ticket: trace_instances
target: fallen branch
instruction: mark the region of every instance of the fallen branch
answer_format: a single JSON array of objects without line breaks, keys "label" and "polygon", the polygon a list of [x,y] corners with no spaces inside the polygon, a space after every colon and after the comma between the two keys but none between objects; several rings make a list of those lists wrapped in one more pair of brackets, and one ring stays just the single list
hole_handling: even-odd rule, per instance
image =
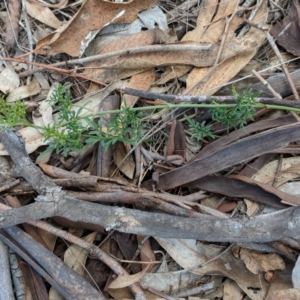
[{"label": "fallen branch", "polygon": [[108,231],[113,229],[122,232],[170,238],[198,239],[203,241],[230,242],[267,242],[289,237],[298,237],[300,227],[300,207],[295,207],[268,214],[262,215],[249,219],[222,219],[204,215],[199,218],[190,218],[173,216],[157,213],[151,213],[128,208],[114,207],[80,201],[73,197],[68,195],[59,188],[36,167],[31,161],[19,139],[10,129],[0,133],[0,139],[14,161],[20,174],[27,180],[40,195],[36,199],[35,203],[19,208],[0,212],[0,227],[7,227],[38,219],[55,216],[60,216],[73,221],[79,221],[101,225]]}]

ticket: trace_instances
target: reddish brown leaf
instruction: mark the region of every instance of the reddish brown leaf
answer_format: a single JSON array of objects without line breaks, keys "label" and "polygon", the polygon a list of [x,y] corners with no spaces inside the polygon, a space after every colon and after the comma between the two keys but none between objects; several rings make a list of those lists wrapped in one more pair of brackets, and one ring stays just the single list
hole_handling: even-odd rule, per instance
[{"label": "reddish brown leaf", "polygon": [[288,51],[296,56],[300,56],[300,35],[299,16],[299,12],[300,8],[298,2],[299,1],[293,1],[289,10],[288,14],[282,21],[277,23],[272,27],[270,32],[275,39],[276,39],[278,43]]},{"label": "reddish brown leaf", "polygon": [[[258,156],[272,151],[273,150],[278,149],[286,145],[288,143],[300,139],[299,123],[293,124],[266,131],[243,139],[236,142],[201,159],[197,159],[187,165],[171,171],[160,176],[160,180],[157,188],[164,190],[173,188],[190,182],[219,171],[247,160],[253,159]],[[148,187],[152,184],[149,181],[144,184],[144,187]]]}]

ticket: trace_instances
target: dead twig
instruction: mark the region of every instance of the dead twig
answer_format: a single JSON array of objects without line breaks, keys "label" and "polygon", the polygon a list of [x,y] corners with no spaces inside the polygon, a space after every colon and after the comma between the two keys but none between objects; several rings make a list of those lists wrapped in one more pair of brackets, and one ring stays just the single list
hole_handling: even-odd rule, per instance
[{"label": "dead twig", "polygon": [[278,99],[282,99],[281,95],[276,92],[271,86],[259,73],[254,70],[251,71],[254,76],[265,86],[266,86],[269,91],[271,92],[274,97]]},{"label": "dead twig", "polygon": [[[123,93],[130,95],[137,96],[142,98],[155,100],[159,99],[168,102],[178,103],[180,102],[203,103],[210,103],[212,98],[219,103],[235,103],[236,99],[232,96],[207,96],[203,95],[197,96],[190,96],[186,95],[182,96],[178,95],[171,95],[155,93],[142,91],[129,88],[125,88]],[[257,103],[260,103],[268,105],[280,105],[289,107],[300,108],[300,102],[295,100],[284,101],[277,98],[258,97],[253,100]]]}]

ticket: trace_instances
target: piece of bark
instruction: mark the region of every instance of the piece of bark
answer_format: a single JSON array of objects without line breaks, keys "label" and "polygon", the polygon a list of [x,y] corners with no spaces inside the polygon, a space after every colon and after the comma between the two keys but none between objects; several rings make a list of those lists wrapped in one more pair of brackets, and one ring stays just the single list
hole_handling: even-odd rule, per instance
[{"label": "piece of bark", "polygon": [[[105,150],[101,143],[99,142],[98,144],[96,164],[96,175],[98,176],[105,177],[109,177],[110,173],[110,166],[112,161],[113,151],[113,146],[108,147],[108,148],[105,152]],[[111,95],[103,100],[100,105],[100,111],[113,110],[119,109],[120,107],[120,97],[117,95]],[[103,127],[107,127],[109,123],[109,122],[113,121],[111,120],[116,117],[116,116],[112,114],[108,114],[100,117],[100,121]]]},{"label": "piece of bark", "polygon": [[271,27],[270,34],[275,38],[276,42],[289,52],[296,56],[296,57],[300,55],[300,43],[299,41],[300,37],[299,14],[299,9],[300,9],[298,1],[293,0],[289,9],[287,16],[279,22],[278,22]]},{"label": "piece of bark", "polygon": [[206,176],[202,178],[185,185],[192,188],[198,188],[207,191],[224,195],[231,197],[247,198],[257,202],[279,208],[287,208],[288,206],[281,203],[281,198],[275,194],[269,191],[266,191],[257,185],[252,184],[231,178],[224,177],[218,176]]},{"label": "piece of bark", "polygon": [[251,177],[256,173],[276,155],[272,153],[268,153],[263,155],[262,155],[256,159],[256,160],[249,164],[247,164],[239,174],[244,176]]},{"label": "piece of bark", "polygon": [[[13,227],[0,230],[0,239],[11,248],[13,247],[9,241],[9,237],[13,239],[15,246],[13,250],[32,266],[39,273],[63,295],[67,299],[100,299],[106,299],[101,292],[97,290],[88,283],[80,276],[66,265],[51,252],[38,243],[30,236],[14,225]],[[43,267],[41,268],[35,263],[32,260],[27,254],[28,253]],[[27,253],[24,252],[20,246],[21,245],[25,248]],[[16,244],[16,240],[18,244]]]},{"label": "piece of bark", "polygon": [[252,124],[248,125],[243,128],[236,130],[232,132],[228,135],[224,136],[217,140],[212,142],[201,150],[194,158],[187,162],[190,163],[195,160],[202,158],[219,150],[238,140],[247,136],[245,133],[250,134],[256,132],[265,130],[277,127],[294,123],[296,121],[292,115],[286,115],[275,119],[258,121]]},{"label": "piece of bark", "polygon": [[[176,169],[164,174],[159,177],[158,189],[165,190],[173,188],[178,186],[183,185],[213,173],[218,172],[232,166],[254,158],[261,155],[283,147],[289,143],[300,139],[300,123],[294,123],[294,124],[283,126],[260,133],[243,139],[233,143],[200,159],[196,159],[180,168]],[[142,186],[151,190],[151,181],[147,181]]]}]

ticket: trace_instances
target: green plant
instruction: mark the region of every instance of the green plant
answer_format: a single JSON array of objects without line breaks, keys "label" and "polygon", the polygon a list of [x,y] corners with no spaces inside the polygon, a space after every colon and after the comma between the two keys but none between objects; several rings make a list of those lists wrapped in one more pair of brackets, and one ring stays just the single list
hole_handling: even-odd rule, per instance
[{"label": "green plant", "polygon": [[11,128],[23,125],[24,123],[28,123],[26,119],[26,106],[20,101],[19,100],[15,101],[13,105],[9,105],[3,97],[0,97],[0,126],[1,130],[3,130],[7,128]]},{"label": "green plant", "polygon": [[[226,126],[228,131],[231,127],[238,128],[243,128],[246,124],[248,120],[252,120],[257,108],[277,109],[291,111],[299,113],[300,109],[281,105],[269,105],[255,102],[255,98],[260,93],[254,94],[249,87],[240,95],[233,89],[233,94],[237,102],[232,104],[218,103],[213,100],[208,104],[181,103],[177,104],[165,103],[161,105],[137,107],[133,108],[126,107],[121,109],[109,111],[95,112],[82,116],[81,113],[86,107],[81,105],[76,111],[71,99],[71,93],[66,89],[66,85],[59,85],[49,101],[58,110],[58,118],[55,124],[42,127],[31,124],[26,118],[26,107],[19,100],[11,105],[7,104],[4,98],[0,96],[0,130],[4,130],[8,128],[24,126],[31,126],[43,130],[45,138],[49,146],[45,152],[55,151],[57,153],[61,153],[66,156],[72,151],[78,152],[85,147],[97,142],[101,143],[105,149],[117,142],[121,142],[133,145],[137,144],[143,139],[145,130],[145,121],[148,117],[142,117],[141,111],[149,110],[154,111],[167,110],[175,108],[210,108],[213,120],[220,122]],[[187,116],[185,116],[189,124],[189,130],[193,139],[200,140],[206,137],[217,138],[211,131],[211,125],[208,125],[204,122],[198,123]],[[109,122],[103,116],[109,114],[114,114],[113,120]],[[106,120],[107,127],[104,127],[101,120]],[[98,121],[93,120],[97,117],[99,117]]]},{"label": "green plant", "polygon": [[256,111],[254,106],[255,102],[254,101],[256,97],[258,97],[261,92],[253,93],[251,87],[246,88],[241,95],[237,93],[233,86],[232,91],[234,97],[237,102],[233,107],[229,108],[225,107],[221,107],[212,99],[211,103],[216,105],[210,109],[212,118],[213,122],[214,121],[220,122],[226,127],[228,132],[231,127],[238,128],[243,128],[247,123],[249,119],[253,121],[253,117]]},{"label": "green plant", "polygon": [[[85,106],[79,108],[76,112],[74,111],[70,92],[66,89],[67,85],[59,85],[53,94],[49,102],[58,109],[58,120],[57,124],[44,127],[44,136],[49,146],[45,153],[55,150],[57,154],[62,152],[66,156],[72,151],[77,152],[81,151],[86,145],[91,145],[97,142],[101,143],[106,151],[110,145],[113,145],[117,142],[122,142],[130,144],[136,143],[142,138],[144,125],[142,122],[141,113],[135,111],[128,107],[126,107],[119,112],[111,122],[107,122],[108,124],[107,128],[103,128],[101,120],[106,119],[103,117],[96,123],[92,118],[79,116]],[[88,124],[86,127],[82,121],[84,121]],[[88,126],[93,129],[89,130]]]},{"label": "green plant", "polygon": [[53,125],[49,125],[43,128],[45,140],[48,141],[49,148],[44,153],[55,151],[57,154],[62,152],[65,157],[72,151],[79,152],[84,148],[83,139],[83,134],[86,130],[86,127],[82,125],[82,117],[80,117],[80,113],[84,107],[81,107],[76,113],[72,108],[71,94],[66,85],[60,85],[54,91],[52,96],[49,101],[53,106],[57,108],[58,112],[58,120],[57,124]]},{"label": "green plant", "polygon": [[211,132],[211,126],[213,125],[205,125],[206,121],[201,122],[203,123],[197,122],[186,115],[185,114],[185,119],[188,121],[189,125],[189,130],[191,134],[191,138],[194,139],[196,139],[198,141],[202,140],[204,138],[209,137],[213,139],[217,138],[215,137],[218,137]]},{"label": "green plant", "polygon": [[106,131],[102,126],[100,119],[97,124],[93,121],[87,118],[85,119],[90,126],[93,130],[89,132],[89,136],[86,140],[86,143],[93,143],[100,142],[106,151],[110,145],[111,146],[117,142],[121,142],[129,144],[134,144],[138,142],[142,139],[145,126],[142,122],[142,117],[141,112],[134,111],[132,108],[126,107],[119,112],[119,113],[111,122],[107,122],[108,124]]}]

